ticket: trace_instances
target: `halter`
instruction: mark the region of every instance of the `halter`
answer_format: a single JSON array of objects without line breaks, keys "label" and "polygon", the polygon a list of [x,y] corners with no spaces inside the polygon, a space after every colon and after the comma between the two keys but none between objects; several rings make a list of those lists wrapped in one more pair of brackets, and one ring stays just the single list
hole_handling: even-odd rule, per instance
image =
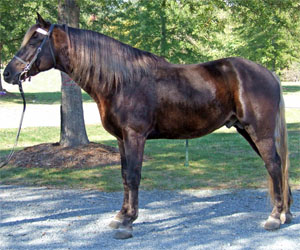
[{"label": "halter", "polygon": [[[26,65],[22,72],[20,74],[18,82],[20,93],[23,100],[23,109],[21,117],[17,134],[14,145],[10,153],[7,157],[5,161],[1,162],[0,163],[0,168],[2,168],[7,165],[13,156],[18,142],[24,116],[26,108],[26,102],[25,97],[22,86],[22,82],[21,78],[24,74],[26,75],[31,68],[33,64],[34,64],[38,57],[38,56],[47,40],[50,39],[51,34],[55,25],[51,24],[50,28],[48,32],[40,28],[37,29],[36,32],[40,33],[46,36],[37,50],[32,60],[28,63],[19,57],[18,56],[14,56],[16,59]],[[56,66],[56,62],[54,54],[53,49],[50,41],[50,51],[53,59],[54,65],[55,68]]]},{"label": "halter", "polygon": [[[46,30],[39,28],[35,31],[41,34],[45,35],[45,37],[42,42],[40,46],[38,48],[34,56],[30,62],[28,63],[19,57],[18,56],[14,56],[17,60],[26,65],[19,77],[19,81],[21,81],[21,77],[25,74],[26,75],[29,71],[37,59],[40,52],[41,52],[44,45],[48,39],[50,40],[50,37],[54,28],[55,25],[53,24],[52,23],[48,32]],[[54,65],[54,69],[56,66],[56,61],[52,46],[50,41],[49,45],[50,49],[50,50]]]}]

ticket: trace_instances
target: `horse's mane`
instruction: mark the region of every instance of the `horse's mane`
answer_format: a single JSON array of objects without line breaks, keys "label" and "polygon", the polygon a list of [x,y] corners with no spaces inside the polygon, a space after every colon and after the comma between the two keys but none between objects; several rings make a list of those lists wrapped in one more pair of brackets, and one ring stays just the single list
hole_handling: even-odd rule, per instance
[{"label": "horse's mane", "polygon": [[151,73],[151,69],[155,68],[159,64],[168,62],[164,59],[148,52],[137,49],[102,34],[93,31],[77,29],[68,27],[70,62],[70,68],[72,69],[71,76],[80,86],[84,88],[89,84],[89,88],[100,83],[102,90],[110,91],[114,88],[116,89],[130,83],[138,83],[141,78],[146,75]]}]

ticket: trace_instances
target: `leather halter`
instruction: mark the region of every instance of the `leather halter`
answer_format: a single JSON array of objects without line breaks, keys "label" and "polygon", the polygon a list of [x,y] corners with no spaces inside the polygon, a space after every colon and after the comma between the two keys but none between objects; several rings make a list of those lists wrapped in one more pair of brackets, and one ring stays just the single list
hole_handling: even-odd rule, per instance
[{"label": "leather halter", "polygon": [[25,75],[28,73],[32,66],[36,61],[38,57],[38,56],[42,50],[43,47],[48,39],[49,39],[50,43],[49,44],[50,50],[54,65],[54,69],[56,66],[56,61],[52,46],[50,39],[50,37],[52,33],[55,26],[54,24],[51,24],[50,28],[48,32],[43,29],[39,28],[35,31],[42,34],[46,36],[45,37],[42,42],[40,46],[38,48],[34,56],[30,62],[28,63],[26,62],[22,59],[17,56],[14,56],[16,59],[26,65],[26,66],[21,73],[19,79],[21,79],[21,77],[24,73]]},{"label": "leather halter", "polygon": [[[15,142],[13,147],[10,153],[7,157],[5,161],[1,162],[0,163],[0,169],[7,165],[12,158],[15,152],[15,149],[17,145],[19,138],[23,121],[24,116],[26,108],[26,102],[25,97],[22,86],[22,79],[21,81],[22,75],[26,74],[25,75],[25,76],[37,59],[39,54],[41,51],[44,45],[48,39],[50,40],[50,37],[55,25],[51,24],[50,28],[48,32],[40,28],[39,28],[35,31],[42,34],[46,36],[45,37],[36,52],[32,60],[28,63],[24,61],[24,60],[17,56],[14,56],[16,59],[26,65],[22,72],[20,73],[18,83],[21,96],[23,100],[23,109],[21,117],[17,134]],[[56,61],[52,46],[50,41],[50,50],[54,64],[54,67],[56,67]]]}]

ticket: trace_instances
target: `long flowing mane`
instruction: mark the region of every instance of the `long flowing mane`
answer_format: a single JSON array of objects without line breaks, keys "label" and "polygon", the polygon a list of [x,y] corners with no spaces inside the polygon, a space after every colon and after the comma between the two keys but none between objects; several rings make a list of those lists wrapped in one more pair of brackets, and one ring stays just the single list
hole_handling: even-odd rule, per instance
[{"label": "long flowing mane", "polygon": [[70,60],[71,59],[70,66],[73,71],[71,75],[74,81],[84,88],[88,84],[92,85],[100,83],[102,89],[110,92],[113,88],[117,88],[125,84],[136,83],[144,76],[150,73],[158,64],[166,63],[168,62],[164,59],[148,52],[137,49],[102,34],[93,31],[77,29],[68,27],[68,31]]}]

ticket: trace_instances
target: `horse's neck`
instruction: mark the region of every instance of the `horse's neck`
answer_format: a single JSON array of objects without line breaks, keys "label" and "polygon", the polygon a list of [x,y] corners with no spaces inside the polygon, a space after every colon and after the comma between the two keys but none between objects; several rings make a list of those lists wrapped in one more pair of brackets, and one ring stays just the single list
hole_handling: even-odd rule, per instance
[{"label": "horse's neck", "polygon": [[83,89],[90,88],[97,88],[97,91],[108,92],[121,88],[125,85],[138,83],[141,78],[148,74],[151,74],[151,69],[161,62],[167,62],[150,53],[139,50],[104,35],[94,32],[81,30],[77,29],[69,28],[69,57],[70,65],[69,74]]},{"label": "horse's neck", "polygon": [[99,80],[99,74],[94,74],[100,70],[95,67],[99,67],[99,62],[95,54],[99,53],[96,48],[94,50],[93,45],[95,48],[95,39],[92,38],[91,32],[89,32],[73,28],[69,28],[65,31],[68,35],[68,63],[69,61],[68,69],[68,73],[73,80],[83,88],[85,89],[87,85],[96,80]]}]

